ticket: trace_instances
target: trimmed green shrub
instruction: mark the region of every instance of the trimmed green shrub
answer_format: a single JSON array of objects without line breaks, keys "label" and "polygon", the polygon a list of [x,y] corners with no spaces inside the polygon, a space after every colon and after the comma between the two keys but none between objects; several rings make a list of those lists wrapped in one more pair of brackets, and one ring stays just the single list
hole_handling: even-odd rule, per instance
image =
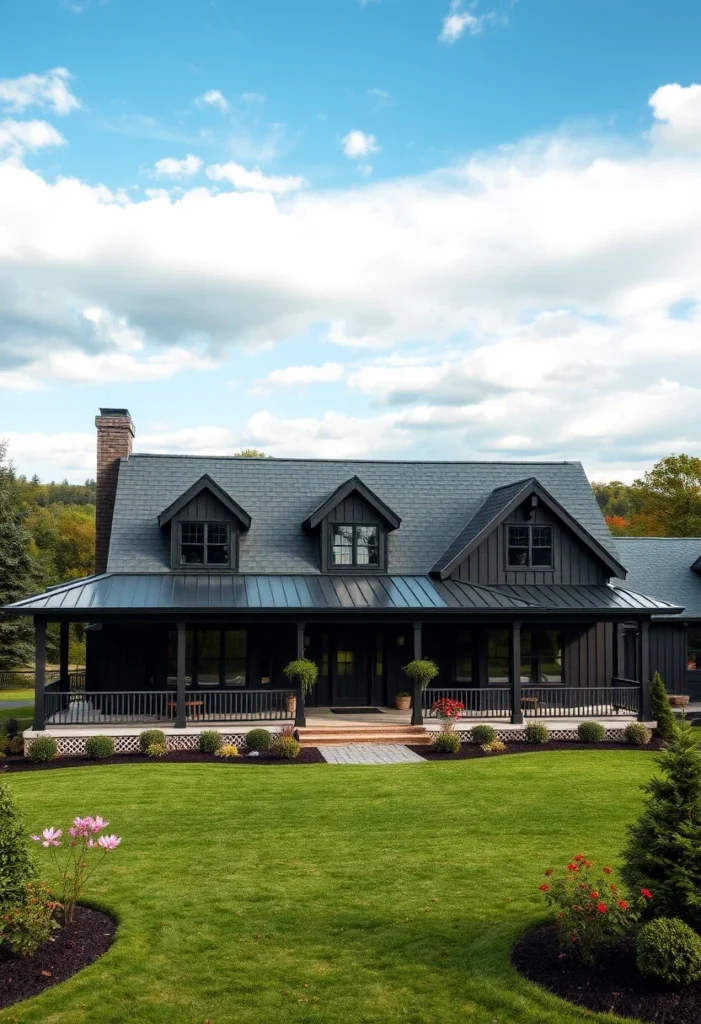
[{"label": "trimmed green shrub", "polygon": [[676,724],[664,683],[658,671],[655,673],[651,689],[651,717],[656,722],[655,735],[664,740],[671,741],[674,736]]},{"label": "trimmed green shrub", "polygon": [[481,744],[493,742],[497,737],[496,731],[491,725],[479,725],[474,727],[471,731],[470,737],[472,741]]},{"label": "trimmed green shrub", "polygon": [[215,754],[220,750],[223,745],[223,737],[218,731],[212,730],[203,730],[199,736],[199,748],[200,752],[210,754]]},{"label": "trimmed green shrub", "polygon": [[25,897],[27,885],[36,878],[37,873],[29,852],[25,830],[20,816],[9,790],[4,783],[0,782],[0,908],[4,909],[20,904]]},{"label": "trimmed green shrub", "polygon": [[695,739],[688,723],[681,723],[677,728],[673,741],[656,759],[660,771],[644,785],[647,797],[641,816],[629,829],[627,845],[622,853],[623,865],[622,876],[630,891],[650,890],[652,894],[647,915],[659,917],[680,918],[697,931],[701,931],[701,813],[701,748]]},{"label": "trimmed green shrub", "polygon": [[533,744],[545,744],[551,741],[551,733],[543,723],[534,722],[528,723],[525,727],[525,733],[526,741]]},{"label": "trimmed green shrub", "polygon": [[287,735],[280,735],[275,738],[271,746],[271,751],[278,757],[284,759],[293,759],[298,756],[301,748],[299,741],[293,736]]},{"label": "trimmed green shrub", "polygon": [[435,662],[429,659],[417,659],[410,662],[403,667],[403,671],[414,684],[419,684],[422,690],[425,690],[430,682],[437,677],[439,670]]},{"label": "trimmed green shrub", "polygon": [[89,758],[96,759],[106,758],[114,755],[115,749],[114,740],[108,736],[98,735],[90,737],[86,740],[85,749],[86,754]]},{"label": "trimmed green shrub", "polygon": [[273,741],[273,737],[268,730],[261,728],[257,728],[249,731],[246,736],[246,746],[249,751],[265,751],[269,749]]},{"label": "trimmed green shrub", "polygon": [[139,739],[139,747],[142,753],[147,753],[151,744],[161,744],[166,745],[166,737],[164,732],[159,729],[151,729],[140,732]]},{"label": "trimmed green shrub", "polygon": [[641,929],[636,940],[636,964],[642,974],[660,980],[669,985],[686,985],[701,979],[701,937],[679,918],[660,918],[646,923]]},{"label": "trimmed green shrub", "polygon": [[28,753],[29,759],[35,762],[47,762],[57,756],[57,744],[55,738],[48,736],[41,736],[33,740],[29,747]]},{"label": "trimmed green shrub", "polygon": [[316,684],[318,677],[318,667],[314,662],[308,659],[304,658],[294,660],[287,664],[283,670],[286,677],[295,687],[300,687],[304,696],[307,696],[313,689]]},{"label": "trimmed green shrub", "polygon": [[577,729],[578,737],[581,742],[590,744],[602,742],[605,738],[605,729],[599,722],[582,722]]},{"label": "trimmed green shrub", "polygon": [[153,742],[149,746],[145,752],[146,752],[149,757],[156,758],[160,758],[166,755],[168,751],[166,743]]},{"label": "trimmed green shrub", "polygon": [[631,723],[624,729],[624,736],[627,743],[633,745],[643,746],[649,744],[653,735],[648,728],[642,723]]},{"label": "trimmed green shrub", "polygon": [[453,731],[444,731],[435,735],[432,742],[431,747],[435,752],[455,754],[459,752],[461,744],[459,735]]}]

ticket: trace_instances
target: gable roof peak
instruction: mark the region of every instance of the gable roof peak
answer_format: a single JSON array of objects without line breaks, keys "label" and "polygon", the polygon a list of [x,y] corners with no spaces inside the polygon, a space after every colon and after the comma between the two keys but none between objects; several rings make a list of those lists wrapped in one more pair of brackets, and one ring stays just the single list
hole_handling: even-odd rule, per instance
[{"label": "gable roof peak", "polygon": [[401,518],[373,491],[364,483],[357,473],[334,490],[303,522],[303,527],[308,530],[314,530],[328,514],[336,508],[338,504],[352,494],[357,493],[377,512],[391,530],[398,529],[401,523]]},{"label": "gable roof peak", "polygon": [[238,521],[243,529],[249,529],[251,524],[251,517],[209,474],[205,473],[189,487],[165,509],[158,515],[158,525],[162,528],[172,520],[175,515],[179,512],[196,497],[205,490],[209,491]]}]

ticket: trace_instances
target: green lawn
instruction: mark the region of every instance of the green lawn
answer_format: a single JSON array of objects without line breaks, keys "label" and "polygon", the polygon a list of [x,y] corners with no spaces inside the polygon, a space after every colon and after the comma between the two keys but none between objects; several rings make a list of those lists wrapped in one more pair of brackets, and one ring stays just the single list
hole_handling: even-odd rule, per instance
[{"label": "green lawn", "polygon": [[63,824],[75,814],[103,814],[125,841],[90,885],[89,896],[114,909],[121,921],[117,943],[103,959],[73,979],[19,1008],[0,1011],[0,1020],[18,1024],[205,1024],[376,1024],[568,1024],[590,1020],[613,1020],[572,1009],[518,977],[509,966],[509,949],[517,935],[544,915],[537,888],[544,868],[579,853],[613,862],[641,802],[639,786],[653,768],[649,753],[567,751],[473,761],[380,767],[323,766],[243,767],[204,764],[111,766],[9,776],[8,781],[32,829]]},{"label": "green lawn", "polygon": [[19,689],[0,690],[0,707],[2,707],[2,703],[6,701],[25,701],[33,704],[35,695],[33,688],[23,688]]},{"label": "green lawn", "polygon": [[0,725],[9,718],[17,718],[20,722],[20,731],[31,727],[32,722],[33,710],[33,705],[11,708],[4,708],[0,702]]}]

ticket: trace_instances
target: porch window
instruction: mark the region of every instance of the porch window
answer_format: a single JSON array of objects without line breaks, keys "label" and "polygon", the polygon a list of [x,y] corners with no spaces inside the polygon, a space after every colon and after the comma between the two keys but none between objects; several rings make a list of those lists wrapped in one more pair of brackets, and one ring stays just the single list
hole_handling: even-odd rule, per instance
[{"label": "porch window", "polygon": [[561,684],[563,675],[562,670],[562,647],[561,636],[556,630],[522,630],[521,641],[521,649],[522,661],[521,670],[522,680],[529,682],[534,685],[553,684]]},{"label": "porch window", "polygon": [[337,676],[353,676],[355,672],[355,654],[353,650],[337,649]]},{"label": "porch window", "polygon": [[701,630],[690,630],[687,635],[687,669],[690,671],[701,671]]},{"label": "porch window", "polygon": [[331,560],[333,565],[340,566],[379,566],[379,529],[377,525],[339,524],[331,527]]},{"label": "porch window", "polygon": [[[243,630],[229,630],[212,629],[208,630],[186,630],[186,685],[210,688],[217,687],[245,687],[247,679],[247,632]],[[177,682],[177,632],[173,630],[169,632],[167,682],[169,686],[175,686]]]},{"label": "porch window", "polygon": [[551,568],[553,563],[552,552],[552,527],[548,526],[524,525],[522,526],[507,526],[507,563],[509,567],[516,568],[524,567],[541,568]]},{"label": "porch window", "polygon": [[230,528],[228,523],[198,523],[182,522],[180,526],[180,564],[190,566],[196,565],[221,567],[230,565]]}]

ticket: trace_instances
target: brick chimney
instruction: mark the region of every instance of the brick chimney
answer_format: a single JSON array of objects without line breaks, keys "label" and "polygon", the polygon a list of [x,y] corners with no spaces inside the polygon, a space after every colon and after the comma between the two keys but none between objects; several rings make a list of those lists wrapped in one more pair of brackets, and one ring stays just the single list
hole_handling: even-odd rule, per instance
[{"label": "brick chimney", "polygon": [[100,574],[106,572],[112,522],[116,493],[120,460],[128,458],[132,450],[132,442],[135,431],[128,409],[102,408],[95,420],[97,431],[96,520],[95,573]]}]

